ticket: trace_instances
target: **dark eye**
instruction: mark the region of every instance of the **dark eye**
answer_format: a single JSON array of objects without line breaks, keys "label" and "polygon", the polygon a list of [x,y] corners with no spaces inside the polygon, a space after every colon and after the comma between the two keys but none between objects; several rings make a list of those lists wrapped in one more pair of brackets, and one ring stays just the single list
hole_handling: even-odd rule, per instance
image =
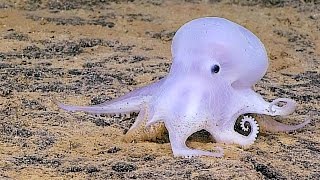
[{"label": "dark eye", "polygon": [[213,65],[211,68],[211,73],[218,73],[220,71],[220,67],[217,65]]}]

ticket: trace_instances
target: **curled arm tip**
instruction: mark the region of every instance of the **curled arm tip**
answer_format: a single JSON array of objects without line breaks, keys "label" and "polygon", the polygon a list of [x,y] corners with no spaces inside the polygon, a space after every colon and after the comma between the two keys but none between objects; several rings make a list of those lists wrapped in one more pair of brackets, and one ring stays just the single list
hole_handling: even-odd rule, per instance
[{"label": "curled arm tip", "polygon": [[[278,98],[271,102],[268,108],[269,108],[269,111],[275,115],[285,116],[290,114],[293,113],[296,108],[296,102],[294,100],[287,98]],[[283,106],[279,106],[276,104],[280,103],[281,102],[287,103]]]}]

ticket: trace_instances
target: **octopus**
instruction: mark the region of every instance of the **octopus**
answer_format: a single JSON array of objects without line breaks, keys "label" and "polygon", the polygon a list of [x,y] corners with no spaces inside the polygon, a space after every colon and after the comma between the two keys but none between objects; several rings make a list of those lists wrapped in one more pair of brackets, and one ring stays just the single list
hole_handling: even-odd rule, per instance
[{"label": "octopus", "polygon": [[[253,86],[265,75],[268,67],[268,58],[265,47],[258,37],[247,29],[227,19],[216,17],[203,17],[188,22],[178,29],[173,38],[171,49],[173,62],[167,76],[149,85],[137,89],[115,99],[94,106],[82,106],[68,105],[57,102],[58,107],[68,112],[81,111],[96,114],[122,114],[135,112],[139,114],[136,120],[128,132],[128,134],[140,128],[151,129],[159,123],[163,123],[167,130],[172,150],[174,156],[179,157],[210,156],[219,157],[223,156],[222,147],[216,146],[217,151],[207,151],[189,148],[186,144],[187,137],[200,130],[207,130],[217,143],[234,144],[245,146],[253,144],[259,131],[259,126],[256,120],[249,114],[260,114],[272,116],[285,116],[294,112],[297,105],[294,100],[287,98],[279,98],[269,102],[253,90]],[[263,119],[260,124],[264,129],[274,132],[279,131],[292,131],[303,127],[311,121],[306,119],[303,123],[296,125],[286,125],[272,119]],[[235,123],[241,116],[241,129],[247,132],[247,136],[235,131]]]}]

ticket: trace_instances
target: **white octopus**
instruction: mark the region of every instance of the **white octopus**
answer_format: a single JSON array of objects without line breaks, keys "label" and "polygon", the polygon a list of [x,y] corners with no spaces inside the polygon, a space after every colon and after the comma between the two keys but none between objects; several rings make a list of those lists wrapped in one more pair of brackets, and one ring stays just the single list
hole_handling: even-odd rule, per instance
[{"label": "white octopus", "polygon": [[[174,156],[190,157],[195,156],[210,156],[219,157],[223,155],[221,148],[219,152],[212,152],[189,148],[186,144],[187,137],[200,130],[206,130],[214,137],[215,141],[229,144],[233,143],[243,146],[253,144],[260,128],[253,117],[243,115],[250,113],[263,114],[273,116],[283,116],[291,114],[297,108],[294,100],[286,98],[280,98],[270,102],[265,101],[262,97],[251,88],[265,75],[268,65],[268,58],[264,45],[254,34],[245,28],[224,18],[212,17],[206,17],[193,20],[182,26],[176,33],[172,42],[172,56],[173,62],[169,74],[164,78],[147,86],[142,87],[114,100],[93,106],[75,106],[58,103],[59,107],[67,111],[81,111],[98,114],[139,112],[138,118],[129,131],[133,131],[139,127],[144,126],[148,127],[158,122],[163,122],[168,132],[171,145]],[[294,126],[285,125],[270,119],[264,121],[263,125],[266,130],[277,131],[288,131],[295,130],[304,126],[310,122],[309,120]],[[247,136],[240,134],[234,130],[235,123],[239,116],[243,117],[241,124],[242,130],[250,132]],[[284,102],[285,106],[280,106],[278,102]],[[246,127],[244,123],[249,123],[251,128]]]}]

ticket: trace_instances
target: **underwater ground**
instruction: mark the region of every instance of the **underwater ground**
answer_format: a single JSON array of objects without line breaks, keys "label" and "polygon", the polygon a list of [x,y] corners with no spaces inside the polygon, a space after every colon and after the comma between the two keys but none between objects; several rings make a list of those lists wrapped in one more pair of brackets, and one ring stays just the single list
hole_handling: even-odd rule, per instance
[{"label": "underwater ground", "polygon": [[[197,179],[318,179],[320,175],[320,92],[320,2],[316,0],[187,0],[183,1],[147,0],[70,0],[0,0],[0,179]],[[217,16],[227,18],[244,26],[256,34],[265,45],[269,56],[270,64],[267,74],[254,88],[269,101],[281,97],[293,98],[299,104],[296,112],[287,117],[274,119],[289,124],[297,124],[311,116],[312,122],[303,129],[289,133],[279,133],[261,132],[253,145],[246,149],[233,145],[217,144],[225,149],[225,156],[221,158],[206,157],[187,159],[173,157],[167,136],[152,142],[127,142],[123,140],[124,134],[134,122],[135,117],[114,117],[96,116],[80,112],[68,113],[61,110],[52,102],[54,98],[65,103],[81,105],[97,104],[124,94],[138,87],[144,86],[165,76],[171,64],[170,44],[175,31],[186,22],[202,16]],[[188,146],[209,150],[217,146],[204,131],[194,135],[188,142]]]}]

